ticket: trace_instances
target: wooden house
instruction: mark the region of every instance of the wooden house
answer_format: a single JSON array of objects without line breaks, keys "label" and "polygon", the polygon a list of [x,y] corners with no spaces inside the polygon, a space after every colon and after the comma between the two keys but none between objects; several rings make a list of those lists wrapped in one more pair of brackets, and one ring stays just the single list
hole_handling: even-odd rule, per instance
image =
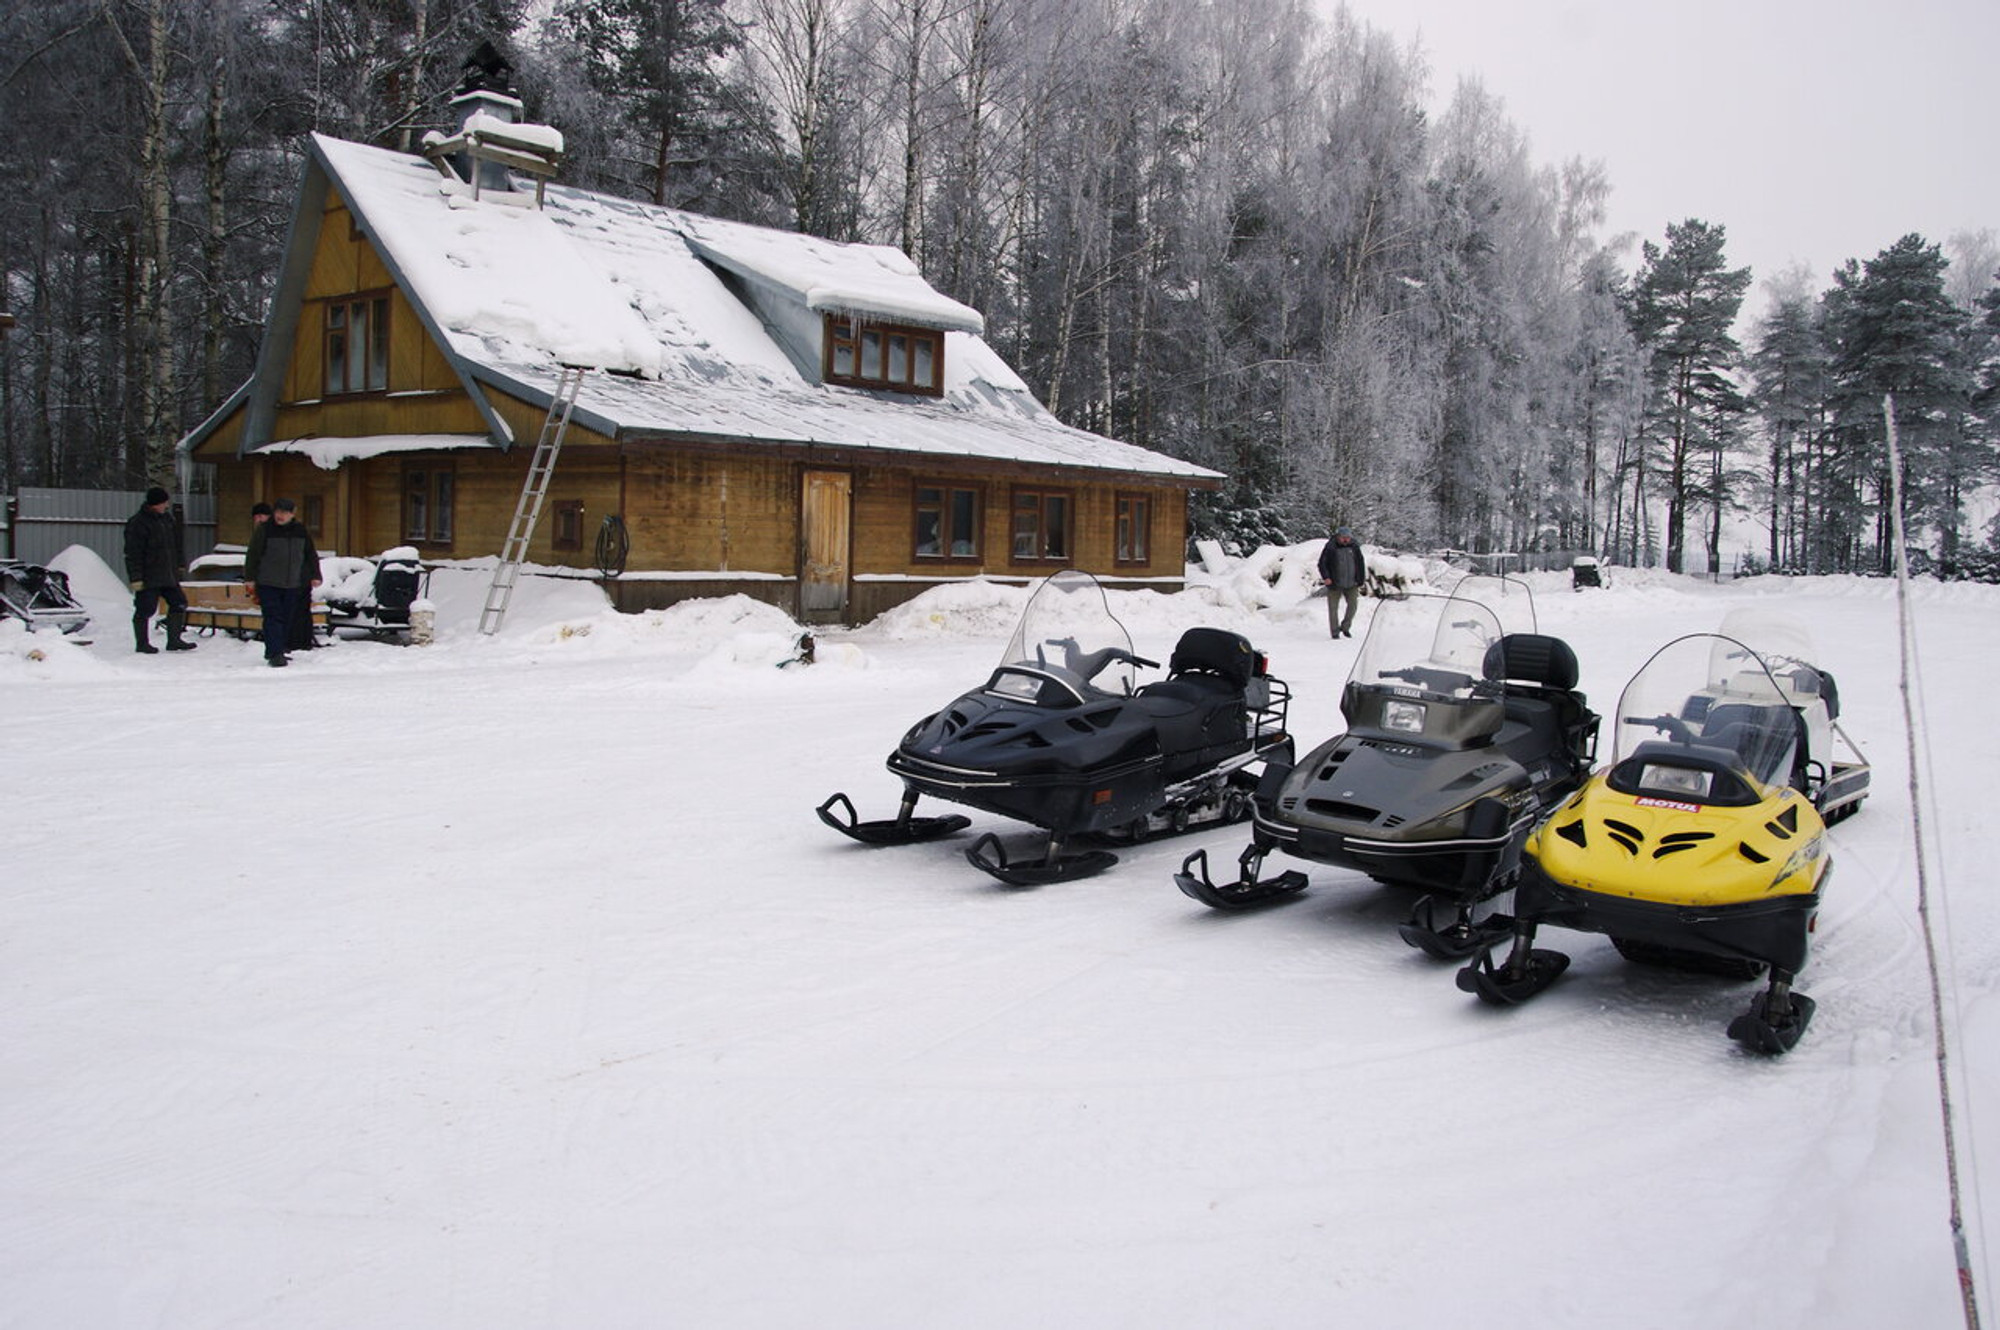
[{"label": "wooden house", "polygon": [[629,552],[606,588],[627,611],[738,591],[771,601],[805,621],[860,622],[934,584],[977,576],[1029,578],[1076,566],[1116,583],[1180,587],[1189,492],[1220,483],[1216,472],[1059,423],[983,340],[981,314],[932,290],[903,253],[737,224],[550,184],[562,143],[552,129],[516,123],[517,100],[478,90],[459,97],[464,128],[413,156],[315,135],[254,374],[181,444],[188,459],[217,465],[221,541],[246,540],[252,502],[290,496],[324,548],[360,555],[408,544],[436,562],[498,555],[565,364],[588,366],[528,556],[530,564],[598,567],[599,534],[622,538]]}]

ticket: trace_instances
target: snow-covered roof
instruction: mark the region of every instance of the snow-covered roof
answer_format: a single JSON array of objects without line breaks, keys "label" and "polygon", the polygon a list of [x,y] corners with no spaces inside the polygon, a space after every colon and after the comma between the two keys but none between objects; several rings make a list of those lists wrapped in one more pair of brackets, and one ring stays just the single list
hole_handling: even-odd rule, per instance
[{"label": "snow-covered roof", "polygon": [[[979,313],[933,290],[902,253],[728,222],[551,184],[542,210],[472,193],[419,158],[315,134],[313,152],[363,230],[444,340],[446,351],[471,379],[537,401],[549,398],[565,362],[614,372],[589,375],[577,401],[576,419],[614,437],[660,435],[803,444],[1064,466],[1194,480],[1218,479],[1218,472],[1065,425],[1051,414],[982,338]],[[728,287],[719,269],[796,300],[804,311],[860,314],[946,330],[944,394],[936,398],[828,386],[806,378],[757,312]]]},{"label": "snow-covered roof", "polygon": [[265,453],[287,453],[305,456],[321,469],[334,470],[345,461],[365,459],[401,452],[445,450],[492,447],[491,441],[482,435],[380,435],[368,436],[303,438],[276,442],[260,450]]}]

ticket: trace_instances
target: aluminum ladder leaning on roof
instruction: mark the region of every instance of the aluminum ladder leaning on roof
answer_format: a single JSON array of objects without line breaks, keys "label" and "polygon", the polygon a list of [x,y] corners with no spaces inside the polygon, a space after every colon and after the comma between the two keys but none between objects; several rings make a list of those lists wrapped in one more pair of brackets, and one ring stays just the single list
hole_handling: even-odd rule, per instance
[{"label": "aluminum ladder leaning on roof", "polygon": [[564,364],[524,485],[482,612],[479,631],[486,636],[496,633],[505,614],[543,504],[586,368]]}]

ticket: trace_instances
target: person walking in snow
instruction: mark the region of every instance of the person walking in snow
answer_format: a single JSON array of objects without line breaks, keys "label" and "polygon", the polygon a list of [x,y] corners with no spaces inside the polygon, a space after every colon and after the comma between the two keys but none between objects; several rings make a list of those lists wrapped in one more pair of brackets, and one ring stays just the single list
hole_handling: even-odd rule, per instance
[{"label": "person walking in snow", "polygon": [[164,488],[155,485],[147,490],[142,506],[127,522],[124,534],[124,557],[129,587],[134,595],[133,627],[137,654],[158,654],[149,639],[150,620],[163,599],[167,606],[167,651],[191,651],[197,644],[184,638],[188,600],[180,585],[181,561],[176,523],[168,511],[170,496]]},{"label": "person walking in snow", "polygon": [[244,576],[252,598],[263,610],[262,638],[267,666],[282,667],[289,663],[287,654],[295,617],[309,612],[311,590],[322,583],[319,557],[309,532],[296,518],[294,501],[282,497],[274,503],[271,521],[254,527],[245,557]]},{"label": "person walking in snow", "polygon": [[1318,570],[1327,594],[1330,635],[1334,638],[1351,637],[1351,625],[1358,608],[1359,590],[1366,577],[1366,560],[1361,548],[1348,527],[1340,526],[1323,548],[1318,563]]}]

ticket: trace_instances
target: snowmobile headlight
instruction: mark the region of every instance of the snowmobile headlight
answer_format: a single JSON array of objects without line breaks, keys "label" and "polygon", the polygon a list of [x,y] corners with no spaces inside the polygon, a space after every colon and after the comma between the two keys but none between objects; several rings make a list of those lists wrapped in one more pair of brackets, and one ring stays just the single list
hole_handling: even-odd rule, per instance
[{"label": "snowmobile headlight", "polygon": [[1406,701],[1390,700],[1385,703],[1383,723],[1385,729],[1416,734],[1423,733],[1426,708],[1422,703]]},{"label": "snowmobile headlight", "polygon": [[1648,763],[1643,766],[1638,784],[1641,788],[1656,793],[1704,798],[1709,795],[1712,783],[1712,773],[1704,770],[1676,766]]}]

